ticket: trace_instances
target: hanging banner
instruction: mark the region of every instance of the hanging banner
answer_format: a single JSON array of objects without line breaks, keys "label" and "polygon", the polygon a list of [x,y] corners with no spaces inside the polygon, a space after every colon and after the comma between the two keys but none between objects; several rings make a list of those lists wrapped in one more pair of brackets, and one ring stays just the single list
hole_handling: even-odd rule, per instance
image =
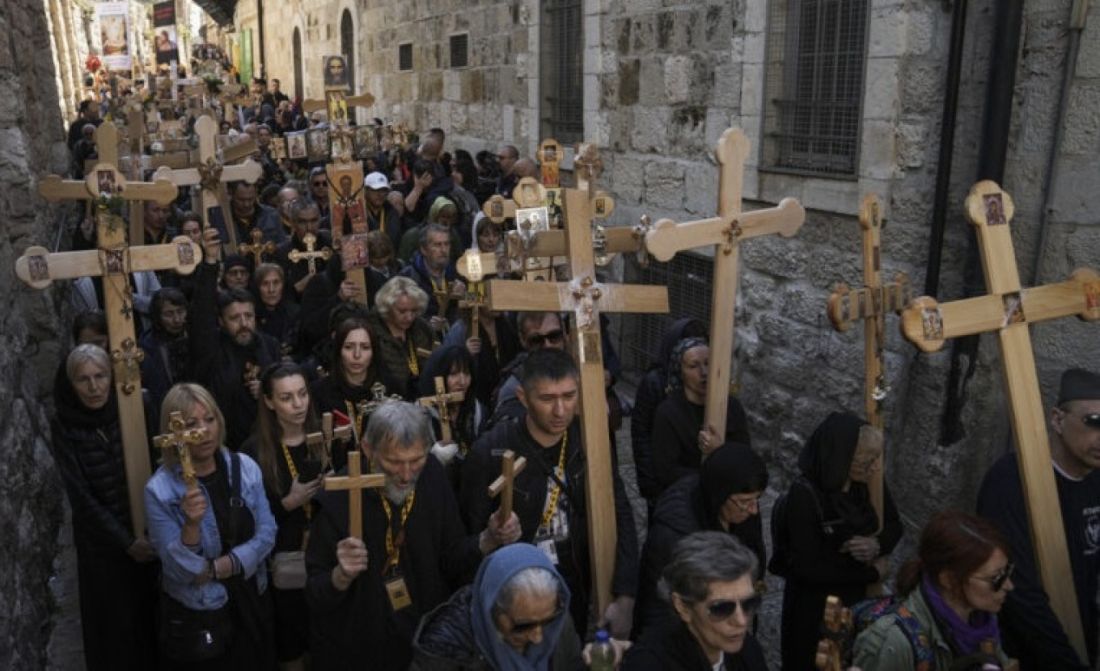
[{"label": "hanging banner", "polygon": [[132,66],[132,55],[130,41],[129,2],[107,2],[95,4],[97,20],[99,24],[103,63],[108,70],[130,73]]},{"label": "hanging banner", "polygon": [[240,31],[241,38],[240,43],[240,57],[241,61],[239,69],[240,77],[240,82],[248,86],[251,84],[253,73],[253,62],[252,29],[244,29]]},{"label": "hanging banner", "polygon": [[155,2],[153,6],[153,21],[155,37],[154,41],[156,61],[159,64],[167,64],[174,61],[179,62],[178,37],[176,19],[175,0],[168,0],[160,2]]}]

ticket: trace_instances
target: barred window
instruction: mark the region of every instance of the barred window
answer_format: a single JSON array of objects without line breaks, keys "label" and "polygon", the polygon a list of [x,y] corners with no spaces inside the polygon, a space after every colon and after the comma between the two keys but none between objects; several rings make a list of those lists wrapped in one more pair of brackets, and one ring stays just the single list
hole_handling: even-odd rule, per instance
[{"label": "barred window", "polygon": [[764,165],[814,174],[856,175],[858,161],[860,124],[869,5],[867,0],[778,0],[770,3],[766,73],[766,91]]},{"label": "barred window", "polygon": [[564,145],[580,141],[583,135],[583,59],[584,45],[582,0],[543,0],[542,5],[541,54],[540,65],[542,85],[541,128],[542,138],[553,137]]},{"label": "barred window", "polygon": [[398,69],[401,71],[408,71],[413,69],[413,52],[412,43],[404,43],[399,45],[398,62]]},{"label": "barred window", "polygon": [[468,66],[468,33],[451,35],[449,40],[450,52],[450,68],[462,68]]},{"label": "barred window", "polygon": [[354,91],[356,81],[354,73],[354,66],[355,62],[354,47],[355,42],[354,35],[354,27],[352,17],[350,11],[345,9],[342,15],[340,28],[341,42],[341,53],[345,58],[347,73],[347,80]]}]

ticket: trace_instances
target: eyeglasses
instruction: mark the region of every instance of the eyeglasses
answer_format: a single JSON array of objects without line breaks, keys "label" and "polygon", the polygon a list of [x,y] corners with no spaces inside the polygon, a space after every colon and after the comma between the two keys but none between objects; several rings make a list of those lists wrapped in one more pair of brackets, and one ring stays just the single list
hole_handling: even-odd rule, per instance
[{"label": "eyeglasses", "polygon": [[1082,422],[1088,427],[1092,429],[1100,429],[1100,413],[1092,413],[1081,416]]},{"label": "eyeglasses", "polygon": [[[514,634],[523,634],[528,633],[538,628],[543,628],[552,624],[561,617],[563,613],[563,609],[559,607],[550,617],[540,620],[525,622],[517,622],[513,619],[511,633]],[[510,614],[509,619],[511,620]]]},{"label": "eyeglasses", "polygon": [[740,512],[751,512],[759,509],[759,502],[762,496],[756,496],[750,499],[740,499],[732,498],[728,499]]},{"label": "eyeglasses", "polygon": [[527,340],[529,348],[534,349],[542,348],[545,344],[556,344],[561,342],[564,336],[563,331],[559,329],[543,334],[538,333],[528,336]]},{"label": "eyeglasses", "polygon": [[1014,563],[1009,562],[1006,567],[996,574],[990,577],[982,576],[971,576],[975,578],[990,584],[994,592],[999,592],[1004,588],[1005,584],[1011,577],[1014,571],[1015,567]]},{"label": "eyeglasses", "polygon": [[708,603],[704,606],[711,621],[716,622],[728,620],[739,608],[746,619],[751,618],[756,611],[760,608],[763,598],[761,594],[757,593],[752,596],[741,600],[721,600]]}]

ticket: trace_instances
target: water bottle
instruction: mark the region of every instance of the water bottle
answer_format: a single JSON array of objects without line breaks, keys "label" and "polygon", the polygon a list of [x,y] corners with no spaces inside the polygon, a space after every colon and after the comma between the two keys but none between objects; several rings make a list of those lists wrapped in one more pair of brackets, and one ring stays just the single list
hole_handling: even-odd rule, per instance
[{"label": "water bottle", "polygon": [[594,642],[590,650],[590,655],[591,663],[589,667],[592,671],[613,671],[615,667],[615,648],[611,641],[609,633],[604,629],[599,629],[596,633]]}]

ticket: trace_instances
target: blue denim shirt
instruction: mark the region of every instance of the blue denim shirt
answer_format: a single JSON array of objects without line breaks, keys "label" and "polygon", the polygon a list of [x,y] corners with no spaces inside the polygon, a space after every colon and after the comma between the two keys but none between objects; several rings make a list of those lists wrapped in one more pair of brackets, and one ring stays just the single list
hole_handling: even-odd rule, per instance
[{"label": "blue denim shirt", "polygon": [[[226,604],[228,597],[225,587],[219,581],[210,581],[202,585],[196,584],[196,578],[206,572],[208,561],[221,555],[222,544],[209,495],[202,483],[198,485],[207,497],[208,505],[200,524],[201,554],[183,545],[181,533],[185,520],[180,503],[186,491],[179,464],[170,467],[160,466],[145,486],[145,503],[149,537],[162,562],[162,586],[165,592],[189,608],[196,610],[215,610]],[[256,461],[241,453],[241,498],[255,519],[255,532],[252,538],[229,551],[240,561],[246,579],[256,575],[258,587],[261,593],[266,589],[267,579],[265,560],[274,547],[277,527],[264,492],[262,475]],[[228,461],[229,453],[223,446],[217,455],[223,465]]]}]

